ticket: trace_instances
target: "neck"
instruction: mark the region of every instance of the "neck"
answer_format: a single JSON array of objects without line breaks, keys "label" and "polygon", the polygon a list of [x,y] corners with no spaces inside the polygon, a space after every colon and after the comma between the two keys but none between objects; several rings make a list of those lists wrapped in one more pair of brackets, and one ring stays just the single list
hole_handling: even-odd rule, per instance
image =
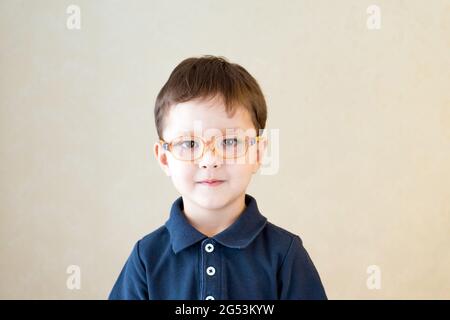
[{"label": "neck", "polygon": [[204,208],[186,198],[183,197],[184,213],[190,224],[200,232],[209,237],[211,237],[226,229],[235,222],[245,209],[245,194],[242,195],[231,202],[220,208],[210,209]]}]

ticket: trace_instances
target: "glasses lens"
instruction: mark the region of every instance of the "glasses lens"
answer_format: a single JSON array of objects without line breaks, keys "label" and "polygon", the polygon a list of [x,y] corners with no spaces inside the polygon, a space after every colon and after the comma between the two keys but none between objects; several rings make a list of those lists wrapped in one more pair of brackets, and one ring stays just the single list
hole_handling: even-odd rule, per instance
[{"label": "glasses lens", "polygon": [[181,137],[177,139],[172,142],[172,152],[177,159],[186,160],[193,160],[201,155],[202,149],[202,143],[200,139],[193,137],[186,136],[188,137]]},{"label": "glasses lens", "polygon": [[217,147],[220,151],[225,159],[237,158],[243,156],[246,151],[246,142],[244,137],[233,135],[228,135],[221,138],[217,140]]}]

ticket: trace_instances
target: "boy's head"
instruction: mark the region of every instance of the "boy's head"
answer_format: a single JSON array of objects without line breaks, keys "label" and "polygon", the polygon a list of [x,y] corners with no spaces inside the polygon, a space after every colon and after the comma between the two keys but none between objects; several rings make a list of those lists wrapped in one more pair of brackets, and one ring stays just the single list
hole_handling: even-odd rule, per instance
[{"label": "boy's head", "polygon": [[[260,137],[265,126],[267,115],[267,109],[264,97],[256,80],[241,66],[230,63],[223,57],[205,56],[200,58],[189,58],[183,61],[175,68],[157,96],[154,113],[159,142],[154,144],[154,152],[159,164],[166,174],[171,177],[175,187],[184,199],[206,209],[218,209],[240,198],[243,199],[252,175],[259,169],[266,145],[266,141]],[[206,183],[205,180],[221,180],[217,183]]]}]

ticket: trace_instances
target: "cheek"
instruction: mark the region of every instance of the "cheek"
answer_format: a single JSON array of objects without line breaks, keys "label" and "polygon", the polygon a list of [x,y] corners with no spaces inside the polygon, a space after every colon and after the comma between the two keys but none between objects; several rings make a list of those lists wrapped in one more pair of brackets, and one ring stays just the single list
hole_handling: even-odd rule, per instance
[{"label": "cheek", "polygon": [[231,167],[230,167],[228,171],[231,182],[232,183],[236,185],[244,184],[248,184],[249,180],[251,179],[253,166],[249,165],[235,165]]},{"label": "cheek", "polygon": [[172,180],[174,184],[174,185],[188,187],[186,186],[194,184],[195,178],[195,169],[191,164],[180,162],[182,163],[174,162],[169,164],[171,175]]}]

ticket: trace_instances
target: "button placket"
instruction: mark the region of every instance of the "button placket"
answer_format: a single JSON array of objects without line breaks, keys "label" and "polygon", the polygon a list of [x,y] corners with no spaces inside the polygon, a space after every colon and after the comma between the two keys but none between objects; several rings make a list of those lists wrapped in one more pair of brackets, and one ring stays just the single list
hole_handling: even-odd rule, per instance
[{"label": "button placket", "polygon": [[201,268],[201,276],[203,280],[204,286],[202,294],[205,300],[213,300],[219,298],[219,291],[218,262],[220,261],[219,254],[217,250],[217,245],[213,239],[209,238],[204,240],[202,244],[202,248],[203,264]]}]

